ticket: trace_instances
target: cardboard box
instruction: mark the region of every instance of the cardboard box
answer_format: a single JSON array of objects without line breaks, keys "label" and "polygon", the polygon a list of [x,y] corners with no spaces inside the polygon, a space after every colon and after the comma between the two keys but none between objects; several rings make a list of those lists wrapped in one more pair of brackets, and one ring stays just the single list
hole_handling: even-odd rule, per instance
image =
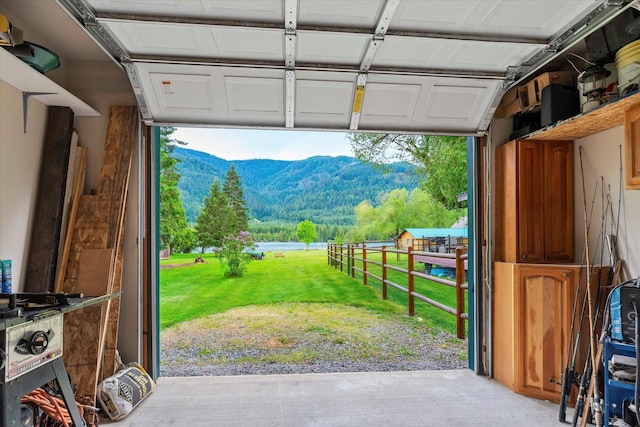
[{"label": "cardboard box", "polygon": [[520,97],[518,91],[518,87],[513,87],[505,93],[502,99],[496,112],[496,118],[506,118],[511,117],[516,114],[522,111],[522,105]]},{"label": "cardboard box", "polygon": [[523,111],[531,111],[541,108],[542,94],[542,89],[551,84],[557,84],[576,87],[576,80],[577,76],[575,72],[571,71],[555,71],[553,72],[549,72],[538,75],[525,85],[520,87],[519,95],[522,101]]}]

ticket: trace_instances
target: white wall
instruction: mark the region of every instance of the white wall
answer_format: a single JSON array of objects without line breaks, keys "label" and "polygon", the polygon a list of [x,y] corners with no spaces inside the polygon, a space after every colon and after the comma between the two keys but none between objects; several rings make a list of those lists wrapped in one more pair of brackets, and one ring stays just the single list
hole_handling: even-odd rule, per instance
[{"label": "white wall", "polygon": [[[624,132],[623,125],[615,128],[574,141],[575,171],[574,190],[576,262],[581,262],[584,247],[584,202],[580,163],[580,147],[582,147],[582,158],[587,206],[587,215],[589,227],[589,251],[596,264],[600,262],[601,242],[600,235],[602,228],[602,206],[607,206],[607,196],[609,190],[613,215],[608,211],[605,222],[605,232],[609,234],[614,233],[617,221],[620,180],[620,164],[619,147],[622,146],[623,158],[623,180],[624,178]],[[640,223],[638,217],[640,210],[640,190],[625,190],[623,181],[618,238],[618,244],[621,258],[626,263],[624,280],[640,276]],[[604,179],[605,199],[603,204],[601,186]],[[608,251],[605,245],[604,252],[605,264],[607,264]],[[591,213],[591,206],[595,191],[596,195],[593,205],[593,213]]]},{"label": "white wall", "polygon": [[27,133],[23,133],[22,92],[0,80],[0,259],[11,259],[13,266],[13,292],[21,291],[25,275],[28,245],[35,203],[41,157],[47,112],[47,107],[35,99],[29,99]]}]

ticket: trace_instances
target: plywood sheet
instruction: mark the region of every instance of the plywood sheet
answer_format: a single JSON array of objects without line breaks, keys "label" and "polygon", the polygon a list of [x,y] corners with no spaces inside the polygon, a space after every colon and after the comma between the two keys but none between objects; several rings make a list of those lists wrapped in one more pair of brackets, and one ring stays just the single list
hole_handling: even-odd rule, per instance
[{"label": "plywood sheet", "polygon": [[87,195],[82,195],[79,202],[77,223],[76,227],[82,227],[84,226],[92,228],[96,226],[107,226],[109,223],[109,213],[111,208],[112,200],[109,196]]},{"label": "plywood sheet", "polygon": [[106,303],[85,308],[65,314],[64,319],[64,340],[63,355],[65,366],[71,378],[71,382],[77,389],[77,396],[94,396],[97,385],[97,378],[96,373],[98,369],[99,357],[101,351],[96,344],[100,338],[102,318]]},{"label": "plywood sheet", "polygon": [[113,249],[83,249],[80,255],[80,259],[76,290],[76,292],[80,292],[85,294],[85,296],[99,296],[104,295],[108,292],[110,273],[113,261]]}]

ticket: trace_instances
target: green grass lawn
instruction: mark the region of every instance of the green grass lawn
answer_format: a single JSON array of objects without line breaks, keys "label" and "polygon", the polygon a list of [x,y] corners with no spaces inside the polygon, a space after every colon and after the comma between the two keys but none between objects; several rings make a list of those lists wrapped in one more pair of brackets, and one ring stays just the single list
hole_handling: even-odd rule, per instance
[{"label": "green grass lawn", "polygon": [[[211,314],[220,313],[235,307],[284,303],[335,303],[364,308],[383,313],[407,313],[407,294],[388,285],[388,301],[381,300],[381,282],[369,277],[367,286],[362,285],[362,274],[357,271],[354,279],[328,265],[326,251],[283,251],[284,258],[276,258],[273,253],[266,253],[265,259],[251,262],[243,277],[235,278],[224,278],[218,260],[211,254],[204,254],[205,264],[193,264],[196,254],[175,254],[168,260],[161,261],[161,265],[171,265],[173,268],[163,268],[160,272],[160,325],[162,329]],[[429,326],[455,334],[455,320],[454,316],[415,298],[415,315],[425,320]],[[416,277],[415,291],[448,306],[455,307],[455,289]],[[407,275],[388,269],[388,279],[402,286],[407,287]],[[397,261],[396,254],[388,254],[387,263],[406,268],[406,254]],[[380,276],[380,267],[369,265],[368,270]],[[380,253],[369,253],[368,258],[380,261]],[[361,263],[357,262],[356,267],[361,268]]]},{"label": "green grass lawn", "polygon": [[[193,264],[196,254],[184,254],[174,255],[168,260],[163,260],[160,265],[171,265],[175,267],[160,269],[160,325],[163,329],[179,323],[199,318],[211,314],[223,312],[231,308],[243,306],[298,302],[303,303],[339,303],[383,313],[406,313],[406,308],[392,301],[385,301],[381,299],[379,290],[373,286],[363,286],[361,282],[353,279],[328,265],[326,251],[291,251],[283,252],[284,257],[276,258],[273,253],[267,253],[264,260],[250,262],[244,276],[237,278],[224,278],[218,260],[211,254],[204,254],[205,264]],[[186,265],[176,267],[179,263]]]}]

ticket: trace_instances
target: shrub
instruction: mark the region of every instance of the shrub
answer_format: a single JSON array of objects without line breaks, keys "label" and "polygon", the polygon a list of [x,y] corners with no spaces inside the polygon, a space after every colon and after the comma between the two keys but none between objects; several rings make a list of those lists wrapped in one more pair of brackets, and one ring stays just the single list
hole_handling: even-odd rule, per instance
[{"label": "shrub", "polygon": [[255,250],[255,243],[248,232],[242,231],[235,235],[231,234],[224,237],[222,242],[222,246],[216,250],[216,257],[220,260],[225,277],[237,277],[242,276],[247,267],[247,264],[251,261],[251,257],[245,250]]}]

